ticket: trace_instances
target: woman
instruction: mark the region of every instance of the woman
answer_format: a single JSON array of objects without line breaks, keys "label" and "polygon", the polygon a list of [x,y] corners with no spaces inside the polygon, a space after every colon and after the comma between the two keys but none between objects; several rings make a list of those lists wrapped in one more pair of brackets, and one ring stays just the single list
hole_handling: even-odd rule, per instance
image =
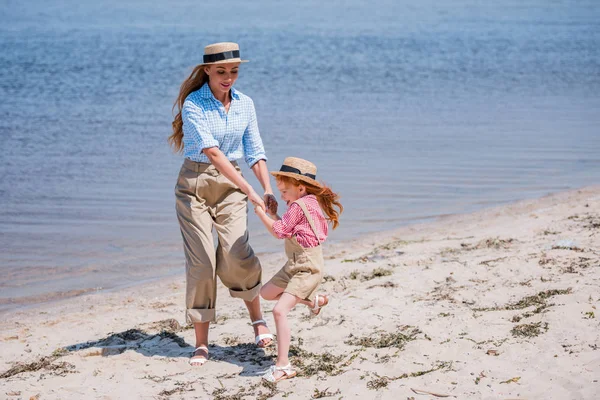
[{"label": "woman", "polygon": [[[263,144],[259,133],[253,100],[233,88],[238,75],[239,65],[246,61],[240,59],[239,46],[234,43],[217,43],[205,47],[203,63],[195,67],[190,77],[183,82],[175,106],[179,109],[173,122],[173,132],[168,141],[178,151],[183,151],[185,158],[175,190],[177,214],[183,239],[186,262],[186,297],[187,319],[193,323],[196,337],[196,349],[190,361],[191,365],[203,365],[208,359],[208,338],[209,324],[215,317],[216,295],[216,275],[228,287],[231,296],[244,300],[249,312],[258,346],[265,347],[274,340],[262,318],[259,296],[261,285],[261,265],[248,243],[247,220],[247,201],[265,210],[265,201],[271,209],[276,209],[277,203],[272,193]],[[243,156],[264,189],[264,201],[242,175],[236,160]],[[218,234],[218,245],[215,251],[212,234],[213,226]]]}]

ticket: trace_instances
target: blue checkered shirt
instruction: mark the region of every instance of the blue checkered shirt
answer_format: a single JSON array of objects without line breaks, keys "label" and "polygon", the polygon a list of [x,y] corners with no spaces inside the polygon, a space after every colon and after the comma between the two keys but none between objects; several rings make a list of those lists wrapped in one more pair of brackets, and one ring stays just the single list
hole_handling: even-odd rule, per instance
[{"label": "blue checkered shirt", "polygon": [[244,157],[247,164],[251,167],[261,159],[267,160],[261,137],[259,132],[254,104],[251,98],[236,90],[232,86],[230,107],[228,114],[222,103],[216,99],[206,83],[199,89],[189,94],[184,103],[182,110],[184,156],[193,161],[210,163],[208,157],[201,151],[206,148],[218,147],[231,162]]}]

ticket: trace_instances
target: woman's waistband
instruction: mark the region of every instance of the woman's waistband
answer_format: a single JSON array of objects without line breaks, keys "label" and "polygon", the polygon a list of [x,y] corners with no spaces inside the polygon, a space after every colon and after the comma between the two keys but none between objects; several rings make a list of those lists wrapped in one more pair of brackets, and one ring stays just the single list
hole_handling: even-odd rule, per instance
[{"label": "woman's waistband", "polygon": [[[210,163],[200,162],[193,161],[187,158],[185,158],[183,164],[183,166],[193,171],[198,172],[202,172],[213,166],[214,165]],[[230,161],[234,167],[238,167],[238,165],[237,161]]]}]

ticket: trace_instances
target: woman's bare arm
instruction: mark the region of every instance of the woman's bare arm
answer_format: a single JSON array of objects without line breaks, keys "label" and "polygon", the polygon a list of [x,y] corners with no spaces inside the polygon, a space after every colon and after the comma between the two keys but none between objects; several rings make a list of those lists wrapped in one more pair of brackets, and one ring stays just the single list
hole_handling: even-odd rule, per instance
[{"label": "woman's bare arm", "polygon": [[[211,147],[203,150],[204,154],[208,157],[210,161],[220,173],[221,173],[228,179],[242,190],[242,192],[246,194],[253,205],[258,206],[265,210],[266,207],[264,201],[255,191],[252,187],[237,170],[218,147]],[[266,172],[266,162],[264,168]],[[268,171],[267,173],[267,180],[268,178]]]},{"label": "woman's bare arm", "polygon": [[251,168],[254,173],[259,181],[264,190],[264,194],[263,199],[267,208],[271,214],[277,214],[277,201],[273,193],[272,188],[270,182],[270,177],[265,160],[259,160]]}]

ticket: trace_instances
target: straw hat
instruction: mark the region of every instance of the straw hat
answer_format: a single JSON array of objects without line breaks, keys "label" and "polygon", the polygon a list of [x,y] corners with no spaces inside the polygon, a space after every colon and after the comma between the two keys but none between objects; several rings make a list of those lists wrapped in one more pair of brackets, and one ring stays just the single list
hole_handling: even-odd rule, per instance
[{"label": "straw hat", "polygon": [[204,51],[203,62],[201,65],[206,65],[241,62],[242,63],[248,62],[248,60],[242,60],[240,57],[239,45],[237,43],[229,42],[223,42],[219,43],[211,44],[205,47]]},{"label": "straw hat", "polygon": [[316,181],[316,175],[317,169],[314,164],[304,159],[293,157],[286,157],[279,171],[272,171],[271,175],[276,176],[287,176],[307,183],[317,187],[323,187],[320,183]]}]

